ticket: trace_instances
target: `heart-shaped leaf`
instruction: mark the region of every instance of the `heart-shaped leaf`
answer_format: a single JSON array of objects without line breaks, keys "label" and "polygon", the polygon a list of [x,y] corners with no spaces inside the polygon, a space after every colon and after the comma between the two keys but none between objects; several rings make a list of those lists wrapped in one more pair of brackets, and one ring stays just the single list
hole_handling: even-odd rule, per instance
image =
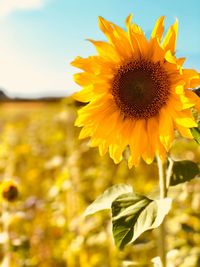
[{"label": "heart-shaped leaf", "polygon": [[121,249],[126,245],[134,241],[144,232],[151,229],[157,228],[162,222],[169,211],[171,206],[171,199],[167,198],[159,200],[152,200],[144,196],[139,195],[132,192],[132,193],[123,194],[113,201],[112,206],[112,216],[113,230],[113,234],[115,241],[116,246]]},{"label": "heart-shaped leaf", "polygon": [[115,185],[109,188],[101,195],[90,205],[87,208],[84,214],[85,216],[93,214],[99,211],[107,209],[111,209],[111,205],[114,200],[119,196],[122,194],[132,192],[132,188],[130,185],[122,184],[117,184],[119,185]]}]

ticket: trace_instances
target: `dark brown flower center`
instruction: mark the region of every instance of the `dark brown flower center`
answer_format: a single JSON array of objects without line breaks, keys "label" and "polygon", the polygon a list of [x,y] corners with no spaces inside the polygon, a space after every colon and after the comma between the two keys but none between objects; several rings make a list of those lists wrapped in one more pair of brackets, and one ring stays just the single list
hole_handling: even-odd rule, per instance
[{"label": "dark brown flower center", "polygon": [[158,114],[160,109],[165,105],[169,97],[170,91],[170,87],[169,76],[159,62],[155,63],[145,60],[139,60],[135,61],[132,61],[124,65],[120,66],[115,75],[113,80],[112,87],[112,94],[116,103],[124,117],[132,118],[137,119],[147,119],[154,116]]}]

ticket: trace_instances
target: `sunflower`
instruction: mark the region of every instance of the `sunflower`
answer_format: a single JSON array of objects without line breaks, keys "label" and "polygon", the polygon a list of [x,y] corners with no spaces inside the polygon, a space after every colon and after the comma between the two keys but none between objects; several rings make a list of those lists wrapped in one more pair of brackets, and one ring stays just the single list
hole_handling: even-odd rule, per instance
[{"label": "sunflower", "polygon": [[192,69],[184,69],[183,65],[185,58],[176,58],[175,51],[178,28],[178,21],[176,20],[163,38],[164,26],[164,16],[161,16],[156,22],[149,41],[146,37],[144,33],[139,26],[131,22],[133,16],[129,15],[126,20],[127,31],[99,16],[99,27],[106,36],[109,42],[89,40],[96,48],[98,55],[91,56],[87,58],[78,57],[70,64],[83,70],[84,72],[75,74],[74,78],[77,84],[83,87],[81,91],[74,94],[74,98],[79,101],[87,104],[79,110],[77,119],[75,125],[81,127],[80,138],[91,137],[91,146],[95,146],[99,147],[100,155],[104,155],[108,151],[115,163],[119,163],[122,160],[125,149],[129,148],[128,165],[130,168],[139,164],[141,158],[150,165],[156,155],[158,155],[164,160],[171,146],[174,139],[174,129],[178,130],[183,137],[192,138],[190,128],[197,126],[191,111],[191,107],[195,107],[200,110],[200,98],[190,89],[200,85],[200,76],[198,72]]}]

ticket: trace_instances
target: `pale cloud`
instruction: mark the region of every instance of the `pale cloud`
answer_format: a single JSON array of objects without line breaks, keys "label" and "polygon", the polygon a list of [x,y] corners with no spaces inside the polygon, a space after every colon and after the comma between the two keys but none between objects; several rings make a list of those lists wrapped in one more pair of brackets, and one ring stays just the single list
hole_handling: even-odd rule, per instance
[{"label": "pale cloud", "polygon": [[37,9],[43,7],[46,1],[47,0],[0,0],[0,16],[3,17],[4,17],[10,14],[15,11],[22,10]]}]

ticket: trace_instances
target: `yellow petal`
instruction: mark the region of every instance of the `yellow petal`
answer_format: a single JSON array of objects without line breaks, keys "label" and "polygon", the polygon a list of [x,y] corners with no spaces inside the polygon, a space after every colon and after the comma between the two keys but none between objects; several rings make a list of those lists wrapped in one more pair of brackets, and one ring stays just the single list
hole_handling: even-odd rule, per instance
[{"label": "yellow petal", "polygon": [[181,94],[179,97],[180,97],[180,100],[182,105],[182,109],[188,109],[195,106],[195,102],[190,99],[184,95]]},{"label": "yellow petal", "polygon": [[106,140],[101,140],[101,142],[99,144],[99,152],[100,156],[103,156],[107,153],[108,149],[108,142],[107,144]]},{"label": "yellow petal", "polygon": [[91,147],[95,147],[100,145],[103,141],[101,138],[92,137],[90,144]]},{"label": "yellow petal", "polygon": [[200,86],[200,78],[196,78],[198,79],[192,79],[190,82],[190,88],[195,88],[199,86]]},{"label": "yellow petal", "polygon": [[186,78],[190,79],[199,78],[199,73],[196,71],[192,69],[185,69],[183,70],[183,74]]},{"label": "yellow petal", "polygon": [[140,27],[136,24],[135,23],[131,25],[132,31],[135,33],[142,35],[144,35],[144,33]]},{"label": "yellow petal", "polygon": [[166,162],[167,153],[161,142],[159,142],[158,153],[157,153],[164,164],[165,161]]},{"label": "yellow petal", "polygon": [[131,13],[126,19],[126,25],[128,29],[130,27],[133,32],[134,33],[139,34],[143,34],[144,35],[143,31],[142,30],[138,25],[134,23],[135,24],[131,24],[132,19],[133,15]]},{"label": "yellow petal", "polygon": [[146,125],[146,120],[137,120],[135,124],[134,129],[132,130],[130,142],[130,148],[131,154],[129,158],[128,163],[129,168],[131,168],[133,165],[136,166],[139,164],[142,153],[143,153],[147,146],[147,142]]},{"label": "yellow petal", "polygon": [[151,164],[153,162],[155,154],[155,151],[152,149],[149,136],[148,137],[147,132],[145,132],[146,137],[145,138],[147,141],[146,140],[147,144],[146,149],[143,151],[142,156],[143,160],[148,164]]},{"label": "yellow petal", "polygon": [[101,17],[99,17],[99,26],[102,31],[106,36],[107,37],[109,42],[114,46],[119,55],[124,57],[125,58],[130,58],[131,56],[131,47],[129,41],[128,43],[128,39],[125,34],[122,34],[123,30],[119,31],[119,27],[117,27],[112,23],[108,22],[108,21]]},{"label": "yellow petal", "polygon": [[147,124],[148,143],[149,154],[151,155],[152,161],[154,157],[156,152],[158,152],[158,121],[156,117],[152,117],[148,119]]},{"label": "yellow petal", "polygon": [[126,31],[125,31],[120,27],[113,23],[111,23],[117,34],[121,36],[122,38],[123,36],[123,40],[126,41],[128,45],[130,45],[128,35]]},{"label": "yellow petal", "polygon": [[174,89],[173,87],[173,92],[178,95],[183,94],[184,94],[184,86],[182,85],[177,85]]},{"label": "yellow petal", "polygon": [[150,40],[149,49],[149,54],[150,52],[149,56],[150,60],[154,62],[163,61],[164,57],[164,53],[165,53],[164,51],[158,42],[159,41],[155,38],[154,38]]},{"label": "yellow petal", "polygon": [[76,83],[82,86],[87,86],[92,84],[95,83],[101,82],[103,79],[107,80],[110,78],[107,76],[103,76],[99,77],[91,73],[85,72],[81,73],[78,73],[74,74],[74,79]]},{"label": "yellow petal", "polygon": [[89,39],[88,39],[95,47],[100,56],[104,58],[109,61],[113,62],[114,61],[115,63],[119,63],[121,59],[120,55],[118,54],[116,50],[111,44],[101,41],[96,41]]},{"label": "yellow petal", "polygon": [[166,54],[165,52],[165,60],[170,63],[178,65],[177,64],[176,58],[175,58],[170,50],[167,50]]},{"label": "yellow petal", "polygon": [[163,160],[164,160],[166,156],[166,152],[163,146],[160,142],[159,137],[159,132],[158,130],[159,122],[157,117],[151,117],[147,122],[147,129],[150,143],[148,144],[151,148],[153,156],[154,154],[159,155],[159,157]]},{"label": "yellow petal", "polygon": [[183,69],[183,79],[184,79],[186,83],[185,87],[186,85],[186,88],[194,88],[199,85],[200,85],[200,77],[198,72],[192,69]]},{"label": "yellow petal", "polygon": [[174,108],[175,109],[179,111],[190,108],[195,106],[195,102],[190,99],[183,93],[184,94],[175,94],[171,95],[170,100],[169,100],[173,106]]},{"label": "yellow petal", "polygon": [[130,140],[132,137],[132,132],[135,126],[136,121],[132,119],[125,119],[127,120],[123,121],[122,128],[121,126],[119,135],[122,137],[119,139],[120,145],[121,143],[124,147],[128,145],[130,141]]},{"label": "yellow petal", "polygon": [[181,66],[183,65],[186,59],[187,58],[181,57],[183,58],[178,58],[177,60],[177,64]]},{"label": "yellow petal", "polygon": [[117,112],[113,112],[113,114],[110,110],[110,112],[106,112],[99,122],[98,126],[95,131],[94,134],[94,136],[99,137],[103,137],[101,138],[109,140],[112,142],[112,134],[114,132],[116,132],[117,127],[117,123],[119,119],[119,113]]},{"label": "yellow petal", "polygon": [[86,126],[82,128],[79,135],[79,139],[82,139],[92,136],[93,130],[94,132],[94,127],[92,126]]},{"label": "yellow petal", "polygon": [[98,146],[99,150],[99,152],[100,156],[104,156],[106,153],[108,149],[108,142],[107,144],[106,140],[104,140],[101,138],[92,137],[90,144],[91,147],[95,147]]},{"label": "yellow petal", "polygon": [[200,111],[200,97],[190,90],[185,90],[185,93],[188,98],[195,103],[195,106],[198,111]]},{"label": "yellow petal", "polygon": [[175,123],[181,126],[188,128],[197,127],[197,124],[194,119],[192,114],[191,110],[185,110],[179,111],[175,110],[173,106],[172,106],[170,102],[168,105],[169,106],[168,111],[171,115]]},{"label": "yellow petal", "polygon": [[171,26],[166,34],[166,35],[163,41],[162,45],[165,50],[165,51],[170,50],[172,54],[174,54],[176,46],[177,35],[178,31],[178,20],[176,19],[175,23]]},{"label": "yellow petal", "polygon": [[131,13],[129,16],[128,14],[128,18],[127,16],[125,23],[128,30],[131,28],[131,24],[133,16]]},{"label": "yellow petal", "polygon": [[130,140],[132,137],[132,132],[134,128],[136,121],[126,119],[125,122],[121,116],[119,116],[118,122],[116,125],[115,134],[112,138],[111,143],[112,143],[109,148],[109,152],[111,157],[114,161],[115,163],[119,163],[122,159],[122,156],[123,152],[128,145]]},{"label": "yellow petal", "polygon": [[143,138],[144,142],[146,142],[146,147],[142,153],[142,157],[147,164],[151,164],[155,156],[155,153],[158,149],[158,122],[156,117],[152,117],[146,121],[146,127]]},{"label": "yellow petal", "polygon": [[159,41],[163,38],[162,37],[164,30],[164,22],[165,16],[162,16],[157,20],[151,35],[151,38],[157,38],[159,42],[161,42]]},{"label": "yellow petal", "polygon": [[89,102],[93,99],[97,97],[96,96],[93,91],[93,87],[92,85],[90,86],[85,87],[80,91],[75,93],[71,96],[76,100],[82,102]]},{"label": "yellow petal", "polygon": [[113,71],[113,65],[111,62],[107,62],[106,60],[99,56],[91,56],[87,58],[77,57],[71,63],[71,65],[79,68],[87,72],[96,74],[103,73],[109,73]]},{"label": "yellow petal", "polygon": [[159,118],[159,134],[160,140],[163,145],[167,151],[169,150],[174,137],[174,131],[173,122],[171,117],[166,108],[162,108],[160,111]]},{"label": "yellow petal", "polygon": [[100,15],[98,18],[99,26],[102,32],[110,39],[110,38],[112,39],[113,32],[113,28],[110,22],[109,22],[102,17]]},{"label": "yellow petal", "polygon": [[104,117],[108,116],[114,112],[115,112],[115,107],[112,102],[108,99],[105,100],[103,97],[98,98],[100,99],[96,99],[85,106],[78,111],[78,118],[76,119],[75,126],[79,126],[88,125],[96,123],[98,125]]},{"label": "yellow petal", "polygon": [[145,33],[140,34],[134,33],[135,34],[135,38],[138,44],[138,46],[140,50],[140,52],[143,57],[147,57],[149,53],[149,42],[146,38],[144,34]]},{"label": "yellow petal", "polygon": [[111,144],[109,147],[109,151],[110,157],[114,160],[115,164],[118,164],[122,159],[122,155],[124,148],[123,146],[119,146],[118,144]]},{"label": "yellow petal", "polygon": [[179,117],[178,115],[175,119],[176,123],[181,126],[188,127],[188,128],[197,127],[197,124],[193,118],[188,118],[190,117],[180,115]]},{"label": "yellow petal", "polygon": [[193,139],[193,137],[189,129],[181,126],[177,124],[176,123],[176,127],[179,132],[182,136],[186,138]]},{"label": "yellow petal", "polygon": [[134,53],[134,55],[136,58],[140,56],[141,54],[140,46],[137,36],[137,34],[133,32],[133,30],[131,26],[132,15],[129,15],[126,20],[126,26],[128,30],[128,34],[131,46]]}]

